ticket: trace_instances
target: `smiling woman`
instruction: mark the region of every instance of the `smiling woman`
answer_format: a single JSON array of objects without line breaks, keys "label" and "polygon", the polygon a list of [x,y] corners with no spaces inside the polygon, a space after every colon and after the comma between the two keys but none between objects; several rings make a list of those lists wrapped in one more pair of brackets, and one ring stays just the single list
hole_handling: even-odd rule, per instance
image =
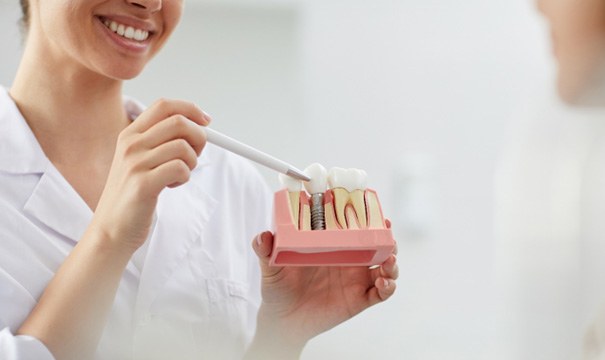
[{"label": "smiling woman", "polygon": [[206,145],[204,128],[212,120],[196,104],[177,100],[159,100],[147,109],[122,95],[123,81],[138,76],[169,39],[183,14],[183,0],[34,0],[21,1],[27,33],[23,57],[10,90],[0,88],[0,240],[0,359],[169,359],[220,358],[285,359],[298,357],[308,340],[393,295],[398,271],[394,254],[380,268],[285,268],[268,266],[274,240],[269,228],[271,194],[251,164],[218,148]]}]

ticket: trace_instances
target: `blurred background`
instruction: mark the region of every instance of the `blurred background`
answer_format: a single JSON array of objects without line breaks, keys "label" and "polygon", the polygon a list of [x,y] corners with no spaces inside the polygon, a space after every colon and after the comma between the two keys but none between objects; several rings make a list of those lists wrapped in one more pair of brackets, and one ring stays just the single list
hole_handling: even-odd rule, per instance
[{"label": "blurred background", "polygon": [[[195,101],[214,117],[214,127],[236,138],[281,157],[303,168],[316,160],[326,166],[361,167],[370,174],[370,186],[378,191],[386,214],[392,219],[400,250],[401,277],[395,297],[310,342],[302,359],[562,359],[579,358],[584,332],[605,294],[584,285],[579,231],[582,175],[596,139],[604,134],[598,113],[571,111],[557,102],[553,93],[553,69],[546,27],[529,0],[466,0],[460,3],[442,0],[187,0],[184,19],[172,40],[141,77],[126,84],[126,93],[148,103],[162,96]],[[0,84],[9,87],[18,63],[21,46],[18,0],[0,0]],[[279,186],[273,173],[260,169],[275,190]]]}]

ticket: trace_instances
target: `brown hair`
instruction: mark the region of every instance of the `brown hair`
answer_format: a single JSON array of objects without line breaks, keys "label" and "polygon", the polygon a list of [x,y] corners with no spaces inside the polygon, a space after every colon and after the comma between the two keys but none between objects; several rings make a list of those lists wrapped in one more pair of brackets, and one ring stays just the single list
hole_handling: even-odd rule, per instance
[{"label": "brown hair", "polygon": [[29,0],[20,0],[21,9],[22,9],[23,16],[21,20],[22,25],[27,29],[29,26],[29,20],[30,22],[29,13]]}]

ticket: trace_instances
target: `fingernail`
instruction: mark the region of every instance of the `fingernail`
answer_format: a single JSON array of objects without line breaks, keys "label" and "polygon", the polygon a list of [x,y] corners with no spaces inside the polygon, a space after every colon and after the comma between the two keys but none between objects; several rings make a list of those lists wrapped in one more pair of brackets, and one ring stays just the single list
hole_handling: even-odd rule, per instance
[{"label": "fingernail", "polygon": [[387,279],[383,279],[383,285],[385,289],[389,287],[389,281]]},{"label": "fingernail", "polygon": [[263,234],[259,234],[258,236],[257,234],[256,241],[258,246],[261,246],[263,242],[262,235]]},{"label": "fingernail", "polygon": [[202,111],[206,119],[209,124],[212,122],[212,117],[207,113],[208,112]]}]

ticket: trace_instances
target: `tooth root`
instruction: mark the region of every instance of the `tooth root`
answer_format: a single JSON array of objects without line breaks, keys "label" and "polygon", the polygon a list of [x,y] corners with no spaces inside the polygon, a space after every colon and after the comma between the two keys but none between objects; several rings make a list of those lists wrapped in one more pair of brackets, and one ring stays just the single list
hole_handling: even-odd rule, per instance
[{"label": "tooth root", "polygon": [[300,192],[289,192],[289,197],[290,213],[292,218],[292,222],[298,230],[300,228],[299,224],[300,212]]},{"label": "tooth root", "polygon": [[335,209],[334,211],[334,206],[332,203],[329,203],[325,204],[325,215],[326,229],[329,230],[337,230],[341,229],[336,218]]},{"label": "tooth root", "polygon": [[366,194],[365,194],[367,206],[369,227],[371,229],[381,229],[385,228],[385,223],[378,198],[376,194],[372,191],[366,191]]},{"label": "tooth root", "polygon": [[334,209],[336,217],[336,220],[342,229],[348,229],[347,224],[345,212],[345,209],[349,201],[349,192],[343,188],[333,188],[334,202]]},{"label": "tooth root", "polygon": [[301,208],[302,212],[300,218],[300,222],[299,229],[305,231],[311,231],[311,216],[310,205],[307,204],[303,204]]},{"label": "tooth root", "polygon": [[324,210],[325,216],[326,230],[337,230],[341,229],[336,218],[336,214],[334,208],[334,195],[332,190],[328,190],[324,195]]},{"label": "tooth root", "polygon": [[354,190],[349,196],[350,202],[354,209],[356,213],[359,225],[363,229],[367,228],[367,219],[366,204],[364,195],[365,191],[363,190]]},{"label": "tooth root", "polygon": [[298,226],[299,230],[304,231],[308,231],[312,230],[311,227],[311,216],[310,199],[305,191],[299,191],[300,197],[300,204],[299,211]]},{"label": "tooth root", "polygon": [[360,225],[358,221],[358,217],[355,210],[352,205],[347,205],[345,209],[345,216],[347,221],[347,225],[348,229],[360,229]]}]

